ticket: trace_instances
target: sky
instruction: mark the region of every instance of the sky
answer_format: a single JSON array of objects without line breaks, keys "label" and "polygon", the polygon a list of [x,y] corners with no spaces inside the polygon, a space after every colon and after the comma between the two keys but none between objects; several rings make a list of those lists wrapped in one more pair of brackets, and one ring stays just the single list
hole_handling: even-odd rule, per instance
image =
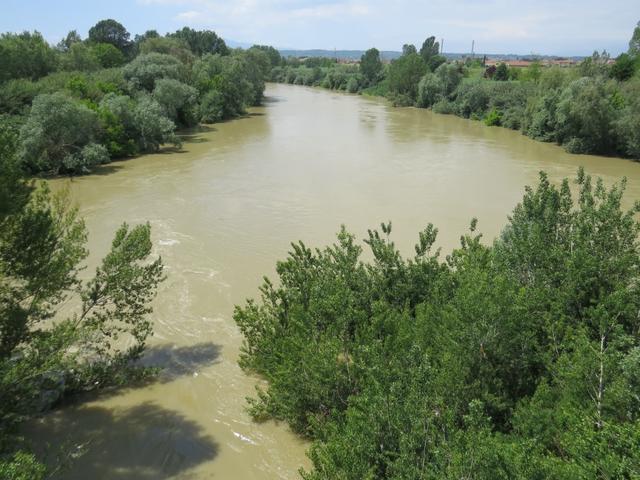
[{"label": "sky", "polygon": [[76,29],[84,38],[91,26],[101,19],[114,18],[123,24],[133,35],[151,29],[164,33],[186,26],[198,29],[212,29],[227,40],[249,44],[269,44],[278,48],[360,50],[375,46],[381,50],[400,50],[404,43],[413,43],[419,47],[430,34],[444,40],[444,52],[468,53],[474,40],[476,53],[504,53],[558,55],[589,55],[595,50],[605,50],[614,55],[627,50],[629,39],[640,17],[640,0],[369,0],[60,0],[1,0],[0,31],[39,30],[50,42],[57,43],[69,30]]}]

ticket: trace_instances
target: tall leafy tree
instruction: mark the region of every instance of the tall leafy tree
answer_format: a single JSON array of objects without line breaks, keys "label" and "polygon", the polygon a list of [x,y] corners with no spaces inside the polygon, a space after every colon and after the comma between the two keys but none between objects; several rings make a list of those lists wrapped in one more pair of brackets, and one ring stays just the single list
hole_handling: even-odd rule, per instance
[{"label": "tall leafy tree", "polygon": [[633,33],[629,43],[629,49],[628,53],[633,56],[640,56],[640,23],[639,21]]},{"label": "tall leafy tree", "polygon": [[428,64],[431,58],[437,55],[439,55],[440,51],[440,47],[439,42],[436,41],[434,36],[430,36],[424,41],[420,50],[420,55],[427,64]]},{"label": "tall leafy tree", "polygon": [[389,90],[394,94],[398,96],[399,103],[404,104],[413,104],[417,97],[417,90],[419,81],[427,71],[427,67],[422,57],[417,54],[410,54],[401,57],[393,61],[389,67],[388,76]]},{"label": "tall leafy tree", "polygon": [[230,53],[225,41],[214,32],[209,30],[198,31],[187,27],[185,27],[170,35],[183,40],[184,40],[191,50],[196,56],[201,56],[208,53],[213,54],[227,55]]},{"label": "tall leafy tree", "polygon": [[90,28],[88,37],[89,41],[96,43],[106,43],[112,45],[124,53],[128,53],[132,44],[130,40],[130,34],[122,24],[112,19],[106,19],[100,21]]},{"label": "tall leafy tree", "polygon": [[250,301],[233,315],[245,338],[240,359],[242,368],[261,374],[268,382],[250,402],[250,412],[257,419],[281,418],[313,441],[309,454],[314,468],[302,474],[304,479],[469,478],[632,478],[640,474],[640,404],[637,393],[640,376],[640,345],[637,333],[640,292],[636,274],[640,265],[640,204],[623,209],[624,182],[608,187],[579,170],[573,189],[567,179],[555,187],[543,173],[537,185],[527,189],[500,236],[491,244],[481,241],[475,219],[459,247],[443,260],[435,246],[438,231],[430,224],[419,234],[413,257],[404,259],[390,238],[391,223],[369,232],[365,240],[371,261],[361,261],[362,247],[343,228],[333,246],[315,250],[301,243],[293,244],[288,258],[277,264],[278,282],[264,281],[260,302]]},{"label": "tall leafy tree", "polygon": [[12,79],[25,78],[36,80],[54,71],[56,67],[56,58],[54,50],[47,43],[39,32],[25,32],[19,34],[7,33],[0,35],[0,70],[0,82]]},{"label": "tall leafy tree", "polygon": [[370,86],[378,82],[383,66],[380,57],[380,52],[375,48],[373,48],[368,50],[362,55],[360,63],[360,71]]},{"label": "tall leafy tree", "polygon": [[406,55],[415,54],[417,53],[417,51],[416,47],[412,44],[404,44],[402,48],[402,55]]},{"label": "tall leafy tree", "polygon": [[[84,223],[64,192],[52,195],[44,184],[38,186],[23,177],[16,151],[17,142],[16,131],[0,122],[0,268],[0,477],[15,479],[44,479],[47,471],[28,451],[19,434],[19,427],[25,420],[49,408],[66,396],[81,391],[93,390],[121,384],[131,379],[146,376],[148,372],[131,363],[139,358],[152,331],[150,304],[163,277],[162,260],[151,258],[150,228],[148,224],[131,227],[125,224],[117,230],[110,250],[88,281],[81,281],[77,276],[88,253],[85,247],[87,233]],[[75,312],[60,311],[66,300],[78,306]]]}]

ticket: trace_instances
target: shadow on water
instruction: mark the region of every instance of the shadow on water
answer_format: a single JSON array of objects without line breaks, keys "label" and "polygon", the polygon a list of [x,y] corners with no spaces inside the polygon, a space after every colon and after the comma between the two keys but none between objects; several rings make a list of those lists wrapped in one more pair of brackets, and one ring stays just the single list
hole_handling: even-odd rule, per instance
[{"label": "shadow on water", "polygon": [[188,470],[215,458],[219,448],[214,439],[204,435],[201,427],[178,412],[147,402],[127,407],[106,408],[101,406],[85,406],[88,402],[102,400],[157,383],[167,383],[192,374],[216,361],[222,352],[222,346],[209,342],[203,342],[194,345],[180,346],[171,343],[149,346],[139,364],[144,366],[159,367],[159,374],[148,381],[100,392],[90,392],[69,398],[58,408],[29,423],[24,430],[38,457],[59,471],[53,478],[126,480],[131,479],[168,479],[177,475],[181,478],[188,478]]},{"label": "shadow on water", "polygon": [[273,103],[277,103],[285,101],[286,100],[282,97],[276,96],[265,96],[262,100],[263,104]]},{"label": "shadow on water", "polygon": [[173,344],[168,344],[153,346],[147,349],[140,363],[145,366],[156,366],[161,368],[158,380],[162,382],[167,382],[172,381],[182,376],[187,376],[192,375],[201,368],[215,363],[221,353],[222,347],[210,342],[204,342],[198,344],[187,346],[177,346]]},{"label": "shadow on water", "polygon": [[63,479],[110,479],[121,480],[138,479],[147,480],[166,479],[174,477],[189,478],[189,471],[202,463],[213,460],[218,455],[219,445],[212,438],[204,434],[201,427],[178,412],[163,408],[150,402],[127,408],[108,409],[101,407],[79,407],[50,414],[46,422],[40,422],[32,427],[34,437],[41,435],[45,438],[55,439],[56,446],[66,442],[72,442],[69,448],[77,458],[62,462],[54,478]]}]

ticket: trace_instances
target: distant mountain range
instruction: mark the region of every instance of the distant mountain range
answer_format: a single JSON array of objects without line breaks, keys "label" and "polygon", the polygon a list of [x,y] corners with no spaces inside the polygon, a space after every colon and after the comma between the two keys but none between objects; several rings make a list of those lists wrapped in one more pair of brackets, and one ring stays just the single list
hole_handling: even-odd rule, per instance
[{"label": "distant mountain range", "polygon": [[[306,50],[280,49],[279,51],[283,57],[324,57],[341,59],[346,60],[359,60],[366,51],[360,50],[328,50],[318,49]],[[575,60],[580,60],[584,58],[576,56],[566,57],[562,57],[550,55],[541,55],[527,54],[529,55],[513,54],[475,53],[475,58],[481,58],[486,55],[488,58],[502,60],[515,60],[536,58],[541,60],[546,59],[568,58]],[[380,53],[382,60],[392,60],[399,57],[403,54],[398,51],[381,51]],[[471,56],[471,53],[455,53],[445,52],[443,55],[451,60],[459,59],[465,57]]]},{"label": "distant mountain range", "polygon": [[[298,49],[280,48],[279,51],[282,56],[287,57],[318,57],[335,58],[343,60],[359,60],[365,52],[364,50],[338,50],[316,49]],[[575,56],[565,57],[550,55],[495,54],[493,53],[475,53],[475,57],[481,58],[486,55],[488,58],[502,60],[513,60],[537,58],[540,59],[548,59],[567,58],[575,60],[580,60],[586,57]],[[399,51],[380,51],[381,59],[389,61],[398,58],[403,54]],[[225,39],[228,46],[232,48],[249,48],[254,44]],[[470,56],[470,53],[451,53],[447,52],[443,55],[452,60]]]}]

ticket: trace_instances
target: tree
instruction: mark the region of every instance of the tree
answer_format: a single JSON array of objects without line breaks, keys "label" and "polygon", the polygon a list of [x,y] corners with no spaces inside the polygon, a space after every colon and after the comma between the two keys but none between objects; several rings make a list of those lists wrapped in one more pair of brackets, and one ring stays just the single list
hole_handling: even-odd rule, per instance
[{"label": "tree", "polygon": [[278,50],[271,46],[261,45],[253,45],[250,50],[255,49],[265,52],[268,56],[271,68],[276,67],[282,65],[283,59]]},{"label": "tree", "polygon": [[458,64],[453,63],[449,64],[446,63],[441,65],[435,70],[435,74],[441,79],[444,89],[444,94],[449,95],[453,93],[463,80],[463,74],[462,67]]},{"label": "tree", "polygon": [[92,27],[90,29],[88,39],[94,43],[106,43],[112,45],[126,55],[128,54],[131,46],[130,35],[124,26],[115,20],[110,19],[100,21]]},{"label": "tree", "polygon": [[628,51],[629,55],[636,57],[640,56],[640,23],[639,21],[633,33],[629,43],[629,49]]},{"label": "tree", "polygon": [[429,70],[429,71],[434,72],[436,71],[438,67],[446,63],[446,58],[440,55],[435,55],[430,57],[428,63],[427,61],[427,66]]},{"label": "tree", "polygon": [[181,145],[180,139],[175,134],[175,124],[165,116],[165,112],[162,106],[149,95],[143,95],[138,100],[135,106],[132,116],[136,131],[136,137],[140,150],[150,152],[157,151],[161,145],[169,143],[176,145]]},{"label": "tree", "polygon": [[440,100],[445,93],[445,87],[440,77],[432,73],[427,73],[420,81],[418,88],[417,106],[424,108],[428,108],[431,107]]},{"label": "tree", "polygon": [[497,81],[505,81],[509,80],[509,69],[506,63],[502,62],[497,66],[494,74],[492,78]]},{"label": "tree", "polygon": [[431,58],[440,54],[440,47],[439,42],[436,42],[434,36],[430,36],[424,41],[420,50],[420,55],[423,59],[426,64],[428,64]]},{"label": "tree", "polygon": [[78,34],[76,30],[71,30],[64,39],[59,42],[57,46],[58,49],[64,52],[68,52],[72,45],[82,42],[80,35]]},{"label": "tree", "polygon": [[19,34],[7,33],[0,35],[0,67],[0,83],[10,79],[25,78],[36,80],[55,70],[56,66],[56,59],[54,50],[47,43],[39,32],[24,32]]},{"label": "tree", "polygon": [[404,44],[402,48],[402,53],[403,57],[404,55],[417,54],[417,50],[415,46],[412,44]]},{"label": "tree", "polygon": [[426,72],[427,67],[422,57],[416,54],[410,54],[399,58],[393,61],[389,67],[388,76],[389,89],[392,94],[398,96],[399,103],[405,103],[413,104],[417,97],[418,84],[420,80]]},{"label": "tree", "polygon": [[152,39],[162,38],[160,34],[155,30],[151,29],[153,30],[148,30],[143,34],[141,35],[137,34],[134,38],[134,42],[138,45],[142,43],[147,40]]},{"label": "tree", "polygon": [[558,103],[556,115],[558,141],[566,147],[569,151],[577,153],[608,153],[613,149],[614,140],[611,135],[614,115],[614,109],[607,91],[605,81],[599,78],[592,78],[584,77],[573,82],[563,90]]},{"label": "tree", "polygon": [[360,65],[360,71],[365,78],[369,85],[373,85],[377,83],[381,74],[383,67],[380,57],[380,52],[375,48],[371,48],[362,55]]},{"label": "tree", "polygon": [[609,72],[610,76],[620,81],[625,81],[629,79],[634,75],[636,67],[636,61],[628,54],[623,53],[617,57],[615,64],[611,66],[611,68]]},{"label": "tree", "polygon": [[591,57],[588,57],[580,63],[579,70],[582,76],[591,77],[602,76],[607,74],[608,68],[608,63],[610,59],[610,55],[605,51],[601,53],[594,51]]},{"label": "tree", "polygon": [[195,109],[198,93],[196,89],[177,80],[171,79],[160,79],[156,81],[153,93],[153,98],[163,107],[166,117],[181,126],[191,126],[197,123],[195,117]]},{"label": "tree", "polygon": [[309,453],[313,469],[301,474],[307,480],[334,479],[495,478],[632,478],[640,473],[639,423],[640,347],[637,335],[637,313],[640,306],[640,285],[636,282],[640,259],[640,204],[623,209],[624,181],[608,188],[579,170],[572,189],[567,178],[556,187],[543,172],[536,186],[528,187],[498,238],[492,243],[482,242],[474,219],[458,247],[443,260],[435,247],[438,230],[431,224],[418,234],[415,255],[405,260],[391,240],[391,224],[381,224],[381,231],[371,229],[364,241],[370,260],[362,260],[363,247],[343,227],[333,245],[320,250],[296,242],[286,259],[276,264],[277,282],[266,279],[260,289],[260,299],[235,308],[234,318],[244,337],[239,362],[242,368],[267,380],[249,403],[250,415],[259,420],[280,419],[312,441]]},{"label": "tree", "polygon": [[188,27],[184,27],[183,29],[177,31],[170,36],[181,39],[186,42],[193,54],[199,57],[207,53],[212,54],[228,55],[230,52],[223,39],[219,37],[215,32],[208,30],[200,31],[194,30]]},{"label": "tree", "polygon": [[[150,225],[130,227],[124,224],[117,231],[109,252],[99,265],[92,280],[82,281],[77,276],[88,253],[86,247],[87,233],[84,223],[63,192],[52,196],[44,183],[36,188],[33,182],[23,179],[15,153],[16,136],[6,125],[0,125],[0,311],[0,477],[16,479],[43,479],[51,474],[28,450],[20,434],[20,426],[25,420],[50,408],[62,399],[75,393],[119,385],[133,379],[149,376],[150,372],[134,365],[144,350],[146,340],[151,333],[150,304],[163,277],[162,260],[151,258]],[[67,300],[78,308],[75,313],[62,308]]]},{"label": "tree", "polygon": [[60,66],[61,70],[70,71],[79,71],[86,72],[98,70],[101,66],[100,60],[98,58],[94,49],[83,43],[73,43],[67,52],[63,53],[60,58]]},{"label": "tree", "polygon": [[96,113],[85,106],[61,93],[43,94],[36,97],[28,117],[20,132],[21,150],[20,154],[25,167],[32,173],[45,172],[85,172],[94,165],[109,162],[109,157],[105,148],[95,145],[99,132],[100,125]]},{"label": "tree", "polygon": [[121,66],[125,63],[125,58],[122,52],[112,45],[108,43],[100,43],[92,45],[91,49],[103,68],[109,68]]},{"label": "tree", "polygon": [[141,88],[151,92],[154,89],[155,81],[159,79],[166,78],[181,80],[186,77],[186,68],[178,59],[170,55],[154,53],[140,55],[124,67],[123,72],[125,79],[133,84],[135,88]]}]

